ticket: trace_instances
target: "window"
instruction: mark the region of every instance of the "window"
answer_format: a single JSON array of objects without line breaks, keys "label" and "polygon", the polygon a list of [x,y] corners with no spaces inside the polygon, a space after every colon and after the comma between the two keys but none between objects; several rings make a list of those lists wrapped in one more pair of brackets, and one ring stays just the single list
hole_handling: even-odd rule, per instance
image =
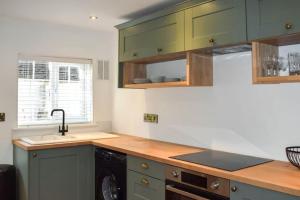
[{"label": "window", "polygon": [[50,58],[44,57],[25,57],[23,56],[19,58],[18,73],[18,126],[33,125],[42,125],[60,123],[61,121],[61,113],[57,113],[54,117],[50,116],[52,109],[61,108],[66,111],[66,123],[87,123],[92,121],[92,69],[91,60],[73,59]]}]

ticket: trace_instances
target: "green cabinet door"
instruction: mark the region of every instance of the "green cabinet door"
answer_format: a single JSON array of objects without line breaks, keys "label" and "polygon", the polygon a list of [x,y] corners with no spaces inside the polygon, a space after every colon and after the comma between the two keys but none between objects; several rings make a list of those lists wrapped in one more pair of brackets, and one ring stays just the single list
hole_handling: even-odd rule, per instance
[{"label": "green cabinet door", "polygon": [[235,44],[247,41],[246,30],[246,15],[245,0],[213,0],[215,1],[210,1],[191,8],[185,11],[185,46],[187,50],[210,47],[214,45],[214,46],[218,46],[230,44]]},{"label": "green cabinet door", "polygon": [[126,61],[138,59],[157,55],[162,54],[166,54],[175,52],[184,51],[184,11],[175,13],[146,22],[139,24],[135,26],[120,30],[119,35],[119,57],[120,61]]},{"label": "green cabinet door", "polygon": [[230,196],[230,200],[300,200],[300,197],[293,196],[269,190],[245,184],[233,181],[231,181],[231,189],[234,191],[231,191]]},{"label": "green cabinet door", "polygon": [[165,183],[162,181],[130,170],[127,170],[127,200],[165,200]]},{"label": "green cabinet door", "polygon": [[295,33],[300,31],[300,14],[299,10],[300,6],[300,0],[247,0],[247,14],[248,34],[249,40],[259,39],[277,36]]},{"label": "green cabinet door", "polygon": [[20,200],[94,200],[94,172],[93,168],[94,164],[93,153],[93,146],[81,146],[83,147],[63,148],[51,149],[45,150],[31,151],[27,152],[20,149],[15,149],[15,164],[18,170],[18,179],[21,180],[19,184]]}]

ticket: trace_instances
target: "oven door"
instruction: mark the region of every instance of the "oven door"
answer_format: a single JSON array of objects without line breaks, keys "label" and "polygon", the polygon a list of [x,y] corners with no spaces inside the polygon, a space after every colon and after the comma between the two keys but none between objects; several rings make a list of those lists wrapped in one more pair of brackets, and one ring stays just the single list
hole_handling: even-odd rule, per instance
[{"label": "oven door", "polygon": [[202,190],[198,189],[178,183],[174,183],[174,182],[171,183],[167,181],[166,188],[166,200],[229,200],[229,198],[218,195]]}]

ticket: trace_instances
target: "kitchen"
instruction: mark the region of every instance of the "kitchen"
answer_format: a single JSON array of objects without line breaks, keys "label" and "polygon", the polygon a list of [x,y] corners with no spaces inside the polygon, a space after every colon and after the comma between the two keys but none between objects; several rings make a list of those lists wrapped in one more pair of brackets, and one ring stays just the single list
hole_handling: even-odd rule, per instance
[{"label": "kitchen", "polygon": [[[201,199],[299,199],[300,194],[299,169],[289,162],[286,153],[286,147],[299,146],[298,121],[299,101],[297,67],[297,54],[300,50],[299,42],[298,1],[242,0],[208,1],[204,0],[178,1],[137,1],[131,0],[119,2],[92,1],[75,3],[67,0],[61,2],[7,1],[3,0],[0,7],[1,75],[1,97],[0,112],[5,114],[1,127],[0,144],[0,164],[14,164],[17,171],[17,199],[43,200],[48,199]],[[37,95],[27,83],[33,84],[39,74],[38,83],[43,86],[38,98],[31,98],[29,103],[42,120],[33,120],[32,112],[25,112],[25,104],[22,99],[28,98],[28,93]],[[122,187],[111,187],[116,180],[108,179],[108,194],[102,191],[105,184],[98,179],[105,165],[117,174],[113,179],[120,179]],[[58,131],[58,126],[66,131],[62,123],[62,112],[57,112],[51,117],[51,109],[65,109],[65,122],[69,127],[64,138]],[[175,158],[182,154],[205,152],[193,158]],[[45,98],[49,104],[40,110],[40,98]],[[77,84],[85,85],[81,91],[71,87]],[[61,93],[67,104],[56,99]],[[299,155],[296,151],[292,156],[299,161]],[[58,91],[62,82],[68,86]],[[80,107],[79,117],[73,114]],[[83,101],[77,101],[77,97],[82,97]],[[59,74],[58,79],[52,78]],[[233,167],[237,169],[223,169]]]}]

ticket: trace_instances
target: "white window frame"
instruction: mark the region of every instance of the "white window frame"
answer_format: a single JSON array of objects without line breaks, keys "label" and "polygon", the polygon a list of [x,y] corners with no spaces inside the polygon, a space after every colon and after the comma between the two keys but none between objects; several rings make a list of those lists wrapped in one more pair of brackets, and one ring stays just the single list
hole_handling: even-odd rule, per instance
[{"label": "white window frame", "polygon": [[[79,124],[77,125],[83,124],[90,125],[94,124],[94,93],[93,95],[94,89],[94,84],[93,63],[93,59],[77,58],[58,57],[46,56],[37,56],[22,54],[18,54],[17,68],[17,72],[18,72],[19,61],[24,60],[24,61],[28,60],[42,62],[59,62],[66,63],[85,64],[89,64],[91,73],[90,78],[91,78],[90,82],[91,92],[91,100],[90,104],[91,108],[90,115],[90,121],[84,122],[68,122],[66,123],[74,125]],[[33,122],[29,124],[20,124],[19,119],[19,83],[19,74],[17,73],[17,125],[19,128],[26,127],[34,127],[51,126],[56,125],[61,123],[60,120],[53,120],[53,122],[45,123]],[[34,77],[34,70],[33,72],[32,77],[33,79]],[[68,73],[70,74],[70,65]],[[51,78],[52,77],[50,77],[49,82]],[[72,80],[67,80],[70,81]]]}]

